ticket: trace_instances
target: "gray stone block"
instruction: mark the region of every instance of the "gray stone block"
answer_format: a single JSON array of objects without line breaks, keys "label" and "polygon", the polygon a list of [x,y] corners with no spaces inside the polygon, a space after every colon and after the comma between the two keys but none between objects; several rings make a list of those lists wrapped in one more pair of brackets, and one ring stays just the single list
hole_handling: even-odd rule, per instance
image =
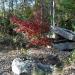
[{"label": "gray stone block", "polygon": [[51,30],[55,33],[69,40],[71,40],[75,41],[75,32],[72,31],[64,28],[56,27],[57,26],[53,27],[52,28]]},{"label": "gray stone block", "polygon": [[14,74],[18,75],[29,74],[30,75],[32,68],[33,61],[29,60],[23,61],[23,60],[19,58],[15,58],[12,63],[12,70],[14,73]]},{"label": "gray stone block", "polygon": [[75,47],[75,42],[64,42],[62,43],[57,43],[53,44],[53,47],[59,50],[63,50],[74,49]]}]

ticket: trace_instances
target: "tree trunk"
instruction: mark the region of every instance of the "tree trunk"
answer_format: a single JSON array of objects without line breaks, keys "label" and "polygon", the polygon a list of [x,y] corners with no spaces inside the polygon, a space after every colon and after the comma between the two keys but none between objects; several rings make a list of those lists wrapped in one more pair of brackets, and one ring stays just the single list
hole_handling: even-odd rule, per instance
[{"label": "tree trunk", "polygon": [[[55,23],[55,0],[51,0],[51,18],[52,16],[51,21],[51,25],[54,29]],[[50,37],[55,38],[56,34],[55,36],[55,33],[52,33],[52,36]]]},{"label": "tree trunk", "polygon": [[13,12],[13,0],[9,0],[9,14],[12,14]]},{"label": "tree trunk", "polygon": [[5,16],[5,4],[4,0],[2,0],[2,4],[3,16]]}]

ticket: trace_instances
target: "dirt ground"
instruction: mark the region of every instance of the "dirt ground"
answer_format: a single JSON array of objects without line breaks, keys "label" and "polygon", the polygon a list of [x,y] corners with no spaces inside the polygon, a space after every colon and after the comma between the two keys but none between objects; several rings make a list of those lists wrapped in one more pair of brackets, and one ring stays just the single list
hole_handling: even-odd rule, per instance
[{"label": "dirt ground", "polygon": [[[13,75],[11,68],[11,66],[13,59],[17,58],[15,57],[20,57],[21,53],[21,51],[19,50],[14,50],[10,48],[6,48],[3,50],[2,48],[4,47],[1,48],[0,46],[0,75]],[[65,71],[65,73],[59,75],[74,75],[75,75],[75,69],[68,69],[70,68],[66,69],[68,71]],[[58,75],[56,73],[55,71],[55,75]],[[62,53],[63,52],[59,53],[62,54]],[[63,53],[62,57],[64,55]],[[72,73],[73,70],[73,74]],[[72,70],[72,71],[71,72],[71,70]],[[69,72],[70,72],[70,73],[69,74]]]},{"label": "dirt ground", "polygon": [[0,75],[13,75],[11,68],[12,60],[17,57],[21,54],[20,51],[21,50],[1,50],[1,47],[0,50]]}]

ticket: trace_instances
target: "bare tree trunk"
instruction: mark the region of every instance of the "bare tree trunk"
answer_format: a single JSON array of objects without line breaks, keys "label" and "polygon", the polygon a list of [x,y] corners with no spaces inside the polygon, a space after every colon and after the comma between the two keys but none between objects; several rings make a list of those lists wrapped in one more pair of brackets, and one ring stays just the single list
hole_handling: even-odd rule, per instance
[{"label": "bare tree trunk", "polygon": [[13,12],[13,0],[11,0],[11,12]]},{"label": "bare tree trunk", "polygon": [[[41,16],[42,14],[41,20],[42,18],[42,24],[43,26],[41,27],[49,26],[48,17],[49,17],[48,10],[46,7],[46,0],[39,0],[39,4],[41,9],[40,8],[41,12]],[[47,23],[47,24],[46,25],[46,23]]]},{"label": "bare tree trunk", "polygon": [[[51,21],[51,25],[54,29],[55,25],[55,0],[51,0],[51,18],[52,16]],[[55,38],[55,33],[51,33],[53,34],[52,37],[53,38]]]},{"label": "bare tree trunk", "polygon": [[5,16],[5,2],[6,1],[2,0],[2,4],[3,16]]},{"label": "bare tree trunk", "polygon": [[18,11],[18,0],[15,0],[16,5],[14,6],[16,6],[15,13],[16,15]]},{"label": "bare tree trunk", "polygon": [[42,13],[41,12],[42,16],[42,20],[43,22],[47,20],[47,18],[48,12],[46,11],[48,11],[46,7],[46,1],[44,0],[40,0],[40,4]]},{"label": "bare tree trunk", "polygon": [[12,14],[13,12],[13,0],[9,0],[9,14]]},{"label": "bare tree trunk", "polygon": [[20,13],[25,14],[25,12],[27,0],[22,0],[21,3],[21,8],[22,12]]}]

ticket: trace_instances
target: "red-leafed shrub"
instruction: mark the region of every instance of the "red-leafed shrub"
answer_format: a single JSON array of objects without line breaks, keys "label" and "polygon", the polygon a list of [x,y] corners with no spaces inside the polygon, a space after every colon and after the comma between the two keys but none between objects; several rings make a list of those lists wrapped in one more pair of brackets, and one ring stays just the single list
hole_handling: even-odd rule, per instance
[{"label": "red-leafed shrub", "polygon": [[31,44],[40,46],[44,46],[51,45],[53,41],[53,39],[45,37],[44,38],[34,39],[31,41]]},{"label": "red-leafed shrub", "polygon": [[29,33],[27,34],[31,36],[35,35],[39,35],[41,33],[41,29],[39,25],[36,25],[32,22],[28,21],[24,21],[19,19],[15,16],[14,16],[10,18],[10,21],[18,26],[18,29],[17,27],[16,31],[21,32],[26,32]]},{"label": "red-leafed shrub", "polygon": [[[49,31],[49,26],[48,21],[42,21],[42,20],[39,10],[38,12],[34,14],[34,19],[32,21],[22,20],[20,19],[15,16],[13,16],[10,18],[10,22],[12,22],[12,23],[17,25],[17,28],[14,30],[17,32],[21,32],[26,33],[28,37],[30,40],[30,42],[31,44],[40,46],[45,45],[43,46],[51,45],[52,41],[51,39],[46,37],[44,33],[50,32]],[[40,16],[39,17],[39,15],[40,15]],[[44,36],[45,36],[45,37],[44,38]],[[35,37],[36,37],[36,38],[35,39]]]}]

